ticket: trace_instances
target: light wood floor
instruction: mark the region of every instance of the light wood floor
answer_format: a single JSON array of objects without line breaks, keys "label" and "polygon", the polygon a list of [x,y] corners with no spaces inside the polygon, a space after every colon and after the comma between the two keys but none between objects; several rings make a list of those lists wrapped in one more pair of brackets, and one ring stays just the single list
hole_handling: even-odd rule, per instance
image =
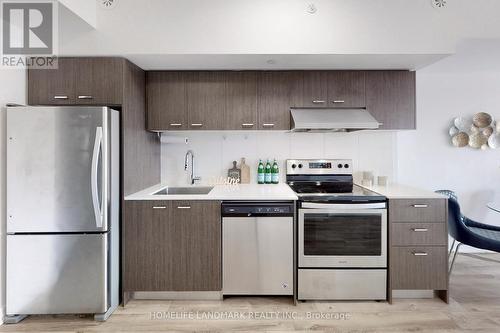
[{"label": "light wood floor", "polygon": [[[407,300],[395,300],[393,306],[383,302],[310,302],[302,303],[295,307],[288,299],[272,298],[231,298],[221,301],[132,301],[127,306],[116,311],[106,323],[95,323],[91,318],[82,318],[71,316],[33,316],[16,325],[0,325],[0,332],[40,332],[44,331],[57,332],[117,332],[200,331],[222,331],[226,330],[249,331],[302,331],[311,330],[335,332],[486,332],[500,332],[500,255],[480,254],[489,261],[478,260],[473,256],[459,255],[451,280],[451,300],[449,306],[437,299]],[[219,320],[195,319],[154,319],[154,314],[174,313],[181,317],[184,312],[197,316],[225,313],[227,315],[233,314],[261,316],[265,315],[270,316],[269,312],[279,312],[282,317],[284,313],[297,318],[244,319],[240,320],[230,319]],[[307,319],[309,313],[334,315],[347,314],[348,319]]]}]

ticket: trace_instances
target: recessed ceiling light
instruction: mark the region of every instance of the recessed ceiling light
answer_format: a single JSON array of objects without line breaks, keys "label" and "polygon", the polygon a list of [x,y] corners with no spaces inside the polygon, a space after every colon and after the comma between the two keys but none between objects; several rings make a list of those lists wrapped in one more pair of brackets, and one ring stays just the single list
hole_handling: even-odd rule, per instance
[{"label": "recessed ceiling light", "polygon": [[447,2],[446,0],[431,0],[431,3],[434,8],[444,8],[446,6]]}]

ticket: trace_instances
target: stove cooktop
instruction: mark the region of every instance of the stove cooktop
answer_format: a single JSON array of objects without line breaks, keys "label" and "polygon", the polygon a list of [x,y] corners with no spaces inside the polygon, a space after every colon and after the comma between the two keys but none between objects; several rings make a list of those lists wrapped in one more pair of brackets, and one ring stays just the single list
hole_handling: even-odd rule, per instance
[{"label": "stove cooktop", "polygon": [[289,185],[298,196],[301,201],[320,202],[329,202],[333,203],[338,202],[385,202],[387,198],[375,192],[374,192],[354,184],[337,186],[337,185],[317,183],[303,184],[304,183],[298,184],[294,183]]}]

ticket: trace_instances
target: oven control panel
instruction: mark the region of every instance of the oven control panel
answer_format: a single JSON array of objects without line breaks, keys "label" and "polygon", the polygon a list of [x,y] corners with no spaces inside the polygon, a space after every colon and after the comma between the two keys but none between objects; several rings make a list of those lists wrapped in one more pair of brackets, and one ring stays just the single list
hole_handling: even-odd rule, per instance
[{"label": "oven control panel", "polygon": [[335,174],[352,175],[353,171],[352,164],[352,160],[348,159],[306,159],[295,159],[291,160],[287,160],[287,175],[305,175],[328,174]]}]

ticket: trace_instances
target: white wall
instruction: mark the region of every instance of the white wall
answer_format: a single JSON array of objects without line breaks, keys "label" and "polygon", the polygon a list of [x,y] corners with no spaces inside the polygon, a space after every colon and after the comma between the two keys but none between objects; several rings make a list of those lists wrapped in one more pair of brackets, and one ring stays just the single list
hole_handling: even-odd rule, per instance
[{"label": "white wall", "polygon": [[451,189],[457,192],[465,215],[482,222],[500,225],[500,214],[487,210],[486,203],[496,200],[500,202],[500,150],[492,150],[484,151],[467,148],[458,149],[451,146],[448,130],[454,117],[461,116],[471,117],[475,113],[481,111],[488,112],[500,121],[500,40],[483,40],[464,43],[458,50],[457,54],[417,72],[417,131],[405,131],[397,133],[397,145],[399,180],[401,182],[433,190],[438,189]]},{"label": "white wall", "polygon": [[211,177],[227,176],[227,169],[231,168],[233,159],[239,162],[243,156],[251,168],[251,181],[256,183],[256,168],[259,159],[278,159],[281,166],[281,180],[284,181],[284,168],[286,159],[299,158],[328,158],[353,159],[356,180],[360,180],[360,171],[372,171],[377,175],[385,175],[394,180],[397,174],[395,153],[396,149],[395,132],[361,132],[322,134],[318,133],[248,132],[188,132],[171,134],[177,136],[184,136],[189,138],[189,144],[162,144],[162,181],[174,185],[187,185],[189,180],[188,173],[184,171],[184,157],[187,150],[192,149],[195,155],[195,175],[201,176],[203,183],[209,182]]},{"label": "white wall", "polygon": [[5,134],[6,124],[5,109],[4,107],[6,103],[26,104],[26,74],[24,70],[4,69],[0,69],[0,322],[3,321],[5,302],[5,289],[4,285],[5,277],[5,218],[6,214],[5,207],[6,203],[5,182],[6,176],[5,172],[6,150]]}]

